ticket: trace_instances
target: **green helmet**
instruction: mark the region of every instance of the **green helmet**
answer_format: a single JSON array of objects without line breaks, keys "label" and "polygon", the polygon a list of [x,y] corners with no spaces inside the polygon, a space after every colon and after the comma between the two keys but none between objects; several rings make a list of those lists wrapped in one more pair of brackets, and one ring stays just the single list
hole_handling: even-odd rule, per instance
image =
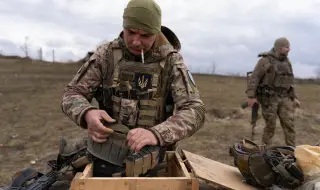
[{"label": "green helmet", "polygon": [[239,143],[235,143],[230,150],[230,155],[234,157],[234,163],[241,173],[245,179],[246,183],[259,188],[271,187],[272,185],[276,185],[285,188],[294,188],[300,186],[304,179],[303,172],[295,165],[294,148],[290,146],[276,146],[267,148],[263,145],[259,145],[249,140],[246,139]]}]

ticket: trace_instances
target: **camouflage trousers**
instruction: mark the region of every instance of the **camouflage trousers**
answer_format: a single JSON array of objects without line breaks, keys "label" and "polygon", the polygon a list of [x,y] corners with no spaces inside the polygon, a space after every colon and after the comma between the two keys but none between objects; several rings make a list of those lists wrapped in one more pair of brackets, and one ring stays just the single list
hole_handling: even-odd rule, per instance
[{"label": "camouflage trousers", "polygon": [[271,145],[272,143],[272,139],[274,135],[276,126],[276,121],[278,115],[280,122],[280,123],[284,133],[286,145],[291,146],[295,146],[295,139],[294,116],[294,103],[292,99],[288,97],[283,97],[283,98],[276,96],[273,96],[269,97],[262,97],[260,101],[260,103],[262,107],[262,115],[265,121],[265,127],[263,133],[262,141],[267,145]]}]

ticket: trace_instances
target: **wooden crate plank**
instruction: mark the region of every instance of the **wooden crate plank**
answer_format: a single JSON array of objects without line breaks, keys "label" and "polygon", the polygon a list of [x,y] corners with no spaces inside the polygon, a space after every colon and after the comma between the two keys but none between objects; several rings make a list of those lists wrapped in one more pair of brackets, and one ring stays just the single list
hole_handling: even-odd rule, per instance
[{"label": "wooden crate plank", "polygon": [[103,178],[96,178],[78,179],[73,182],[70,188],[72,190],[93,190],[97,189],[102,190],[186,190],[189,185],[188,181],[184,178],[178,178],[170,179],[166,177],[161,177],[159,178],[107,178],[109,179]]},{"label": "wooden crate plank", "polygon": [[201,179],[209,183],[211,183],[227,189],[248,190],[250,190],[257,189],[243,182],[243,178],[241,174],[237,168],[232,166],[227,165],[210,159],[204,157],[184,150],[182,150],[183,153],[186,158],[188,163],[192,168],[193,172],[197,178]]},{"label": "wooden crate plank", "polygon": [[116,190],[186,190],[192,188],[192,190],[199,190],[196,183],[191,179],[190,175],[179,154],[173,151],[166,153],[166,159],[168,162],[168,168],[164,172],[168,171],[173,173],[168,173],[169,175],[165,177],[92,177],[92,164],[88,164],[85,169],[82,173],[77,173],[76,177],[72,181],[70,189],[73,190],[93,190],[97,189]]}]

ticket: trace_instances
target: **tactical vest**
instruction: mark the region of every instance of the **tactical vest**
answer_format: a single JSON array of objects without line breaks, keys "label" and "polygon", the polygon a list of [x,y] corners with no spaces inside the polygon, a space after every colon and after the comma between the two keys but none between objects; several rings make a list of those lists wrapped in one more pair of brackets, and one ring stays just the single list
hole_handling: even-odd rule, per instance
[{"label": "tactical vest", "polygon": [[[103,105],[108,114],[122,124],[131,129],[139,127],[146,128],[152,127],[162,122],[166,119],[168,113],[172,115],[172,110],[167,103],[168,96],[167,83],[169,76],[169,72],[170,66],[166,66],[166,58],[150,61],[145,63],[130,61],[126,61],[123,56],[123,50],[118,46],[113,46],[113,61],[114,65],[113,80],[112,84],[110,86],[110,81],[103,80]],[[105,143],[96,143],[89,137],[88,144],[88,151],[95,156],[110,163],[121,166],[130,152],[126,140],[108,138]],[[171,49],[166,52],[161,52],[166,55],[176,50]]]},{"label": "tactical vest", "polygon": [[278,90],[286,92],[290,88],[294,81],[294,77],[290,61],[288,60],[284,61],[280,61],[270,55],[266,54],[261,54],[262,57],[267,57],[270,63],[270,64],[269,68],[263,78],[260,86],[267,86],[272,89],[276,91]]},{"label": "tactical vest", "polygon": [[236,167],[237,167],[247,183],[255,187],[261,188],[265,188],[272,187],[272,185],[276,185],[280,187],[293,189],[301,185],[304,180],[304,176],[301,170],[297,166],[295,162],[294,152],[294,148],[289,146],[276,146],[268,148],[260,145],[260,146],[253,142],[248,140],[244,140],[240,143],[236,143],[230,148],[230,153],[234,158],[234,163]]}]

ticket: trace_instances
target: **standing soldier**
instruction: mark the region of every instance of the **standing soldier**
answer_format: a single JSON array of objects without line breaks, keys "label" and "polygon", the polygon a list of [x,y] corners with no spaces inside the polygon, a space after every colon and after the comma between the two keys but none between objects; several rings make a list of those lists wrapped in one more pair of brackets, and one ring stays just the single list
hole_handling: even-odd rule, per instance
[{"label": "standing soldier", "polygon": [[[123,166],[124,161],[130,150],[137,152],[146,145],[155,145],[167,147],[171,151],[177,142],[192,135],[203,126],[205,115],[205,107],[200,98],[197,88],[190,72],[187,68],[180,53],[180,42],[174,33],[169,29],[161,25],[161,8],[152,0],[130,0],[123,12],[123,30],[116,39],[98,47],[94,53],[80,69],[70,83],[66,86],[62,95],[62,100],[61,104],[63,112],[79,126],[88,131],[88,152],[93,156],[93,172],[95,176],[111,176],[115,173],[119,173],[119,169]],[[127,135],[126,140],[111,138],[116,130]],[[99,109],[90,104],[94,97],[99,101]],[[114,123],[121,128],[113,129]],[[98,171],[99,166],[102,170]]]},{"label": "standing soldier", "polygon": [[288,54],[290,50],[290,44],[287,38],[277,38],[272,49],[268,52],[260,53],[257,57],[261,57],[254,69],[249,82],[246,92],[248,99],[248,103],[250,107],[256,102],[260,103],[262,107],[262,113],[266,126],[265,125],[262,141],[267,145],[271,145],[276,125],[276,119],[278,114],[285,136],[285,143],[290,146],[295,146],[294,110],[295,106],[300,106],[294,87],[294,76],[292,66],[288,58]]}]

